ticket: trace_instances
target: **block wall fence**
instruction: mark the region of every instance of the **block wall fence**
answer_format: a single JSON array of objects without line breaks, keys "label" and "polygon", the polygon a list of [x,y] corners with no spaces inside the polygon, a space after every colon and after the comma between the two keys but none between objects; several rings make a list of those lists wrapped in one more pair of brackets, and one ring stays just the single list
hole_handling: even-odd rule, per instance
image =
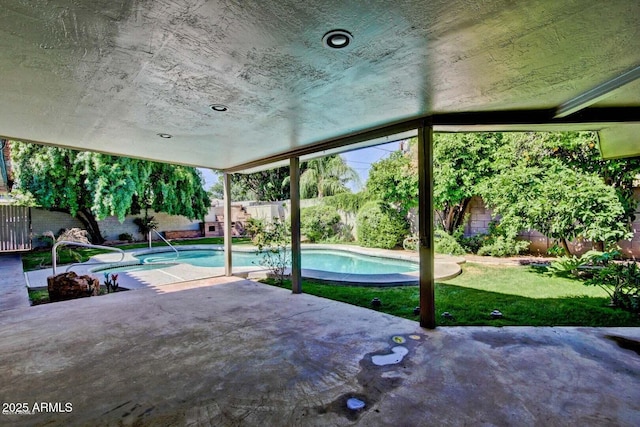
[{"label": "block wall fence", "polygon": [[[60,230],[76,227],[82,228],[82,223],[67,214],[33,208],[31,212],[32,232],[34,246],[38,246],[38,237],[48,230],[57,234]],[[269,220],[273,218],[288,218],[290,214],[290,201],[266,203],[240,202],[232,204],[243,209],[232,209],[232,221],[236,221],[237,212],[241,210],[251,217]],[[465,235],[470,236],[488,232],[489,224],[494,217],[492,211],[487,208],[480,197],[473,197],[467,208],[469,219],[465,227]],[[118,236],[123,233],[129,233],[137,240],[141,240],[142,236],[133,222],[137,216],[127,216],[124,222],[120,223],[116,217],[109,217],[99,222],[103,236],[108,240],[118,240]],[[149,212],[159,223],[158,231],[200,230],[201,221],[191,221],[184,217],[152,212]],[[630,258],[640,258],[640,203],[636,208],[636,218],[632,225],[633,239],[618,242],[624,255]],[[532,253],[545,254],[548,249],[554,245],[555,241],[534,230],[521,232],[519,238],[532,242],[529,249]],[[209,213],[205,218],[205,222],[222,221],[223,216],[222,201],[217,201],[217,206],[211,207]],[[352,227],[354,238],[356,235],[356,214],[339,211],[343,223]],[[570,242],[569,247],[577,254],[583,253],[593,248],[589,242]],[[408,215],[412,233],[417,233],[417,212],[413,211]],[[301,200],[301,208],[317,205],[322,202],[316,199]],[[636,189],[634,194],[635,200],[640,200],[640,189]]]}]

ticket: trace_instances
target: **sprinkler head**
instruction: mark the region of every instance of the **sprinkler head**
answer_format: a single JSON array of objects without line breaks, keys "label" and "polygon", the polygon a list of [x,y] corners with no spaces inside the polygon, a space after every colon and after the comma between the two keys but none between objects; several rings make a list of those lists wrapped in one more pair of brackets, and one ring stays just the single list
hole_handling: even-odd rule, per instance
[{"label": "sprinkler head", "polygon": [[383,304],[382,303],[380,299],[376,297],[371,300],[371,306],[374,307],[379,307]]},{"label": "sprinkler head", "polygon": [[503,315],[499,310],[495,309],[490,314],[491,318],[494,319],[498,319],[503,317]]}]

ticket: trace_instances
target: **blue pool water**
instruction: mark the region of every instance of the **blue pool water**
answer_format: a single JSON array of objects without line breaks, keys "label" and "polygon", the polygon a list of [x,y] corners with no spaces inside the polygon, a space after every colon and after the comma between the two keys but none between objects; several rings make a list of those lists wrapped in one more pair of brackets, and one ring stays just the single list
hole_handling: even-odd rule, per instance
[{"label": "blue pool water", "polygon": [[[368,256],[349,252],[306,249],[302,251],[302,268],[340,273],[361,274],[382,274],[405,273],[418,270],[418,264],[408,261]],[[136,256],[144,263],[171,262],[184,263],[204,267],[224,267],[224,255],[223,251],[207,250],[187,250],[180,253],[177,259],[174,252],[156,253]],[[261,255],[251,252],[233,252],[233,265],[238,267],[260,265]]]}]

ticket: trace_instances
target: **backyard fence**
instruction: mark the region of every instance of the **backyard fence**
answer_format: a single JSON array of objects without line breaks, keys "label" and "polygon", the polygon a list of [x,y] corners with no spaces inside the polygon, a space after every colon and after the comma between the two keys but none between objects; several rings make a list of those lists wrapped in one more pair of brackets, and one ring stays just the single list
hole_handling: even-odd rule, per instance
[{"label": "backyard fence", "polygon": [[28,207],[7,205],[0,205],[0,252],[29,251],[32,247],[31,237],[30,210]]}]

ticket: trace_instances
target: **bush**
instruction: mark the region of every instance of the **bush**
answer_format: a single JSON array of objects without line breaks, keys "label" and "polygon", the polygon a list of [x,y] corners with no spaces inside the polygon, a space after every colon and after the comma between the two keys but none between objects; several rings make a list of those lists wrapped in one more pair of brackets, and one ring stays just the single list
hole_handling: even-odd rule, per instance
[{"label": "bush", "polygon": [[[466,253],[464,249],[453,236],[442,230],[435,230],[434,235],[434,251],[439,254],[458,255],[463,255]],[[404,239],[403,244],[403,248],[406,250],[418,251],[419,237],[412,236]]]},{"label": "bush", "polygon": [[359,244],[366,247],[393,248],[400,244],[408,233],[409,228],[407,220],[397,211],[389,207],[378,201],[373,201],[365,204],[358,213],[356,220],[357,228],[357,236]]},{"label": "bush", "polygon": [[453,236],[449,234],[442,230],[435,230],[434,235],[434,251],[439,254],[458,255],[463,255],[466,253],[464,249]]},{"label": "bush", "polygon": [[517,240],[516,236],[511,234],[496,221],[491,221],[489,225],[489,230],[488,234],[483,234],[463,239],[464,245],[468,250],[472,251],[476,248],[475,252],[479,255],[501,257],[517,255],[528,249],[530,242]]},{"label": "bush", "polygon": [[263,226],[261,231],[254,236],[253,240],[258,248],[257,254],[262,255],[260,264],[270,270],[280,284],[283,283],[286,268],[291,265],[291,254],[287,247],[291,242],[290,229],[284,222],[274,219],[273,222],[267,224],[260,222]]},{"label": "bush", "polygon": [[477,254],[485,256],[503,257],[515,255],[522,253],[530,246],[530,242],[526,241],[519,241],[512,237],[497,236],[492,243],[484,245],[478,250]]},{"label": "bush", "polygon": [[249,236],[254,244],[260,239],[260,237],[264,232],[266,226],[264,220],[255,218],[249,218],[245,224],[245,234]]},{"label": "bush", "polygon": [[596,270],[593,278],[585,282],[586,285],[593,285],[598,286],[605,290],[609,295],[611,300],[611,304],[629,311],[636,313],[640,313],[640,269],[635,262],[630,262],[626,263],[608,263],[600,269]]},{"label": "bush", "polygon": [[133,236],[129,233],[122,233],[118,235],[118,240],[130,242],[133,242],[134,240]]},{"label": "bush", "polygon": [[311,242],[315,242],[327,240],[336,235],[338,225],[340,221],[340,216],[335,207],[321,205],[301,209],[301,233]]}]

